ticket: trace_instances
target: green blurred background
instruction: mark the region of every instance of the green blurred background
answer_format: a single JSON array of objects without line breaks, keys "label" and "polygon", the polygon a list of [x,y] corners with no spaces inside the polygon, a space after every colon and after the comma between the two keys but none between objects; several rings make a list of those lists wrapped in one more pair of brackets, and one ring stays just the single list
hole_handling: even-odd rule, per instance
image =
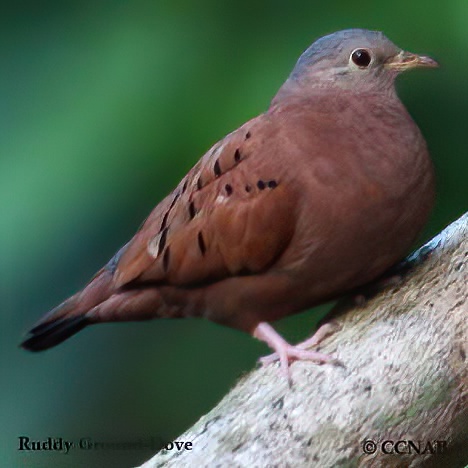
[{"label": "green blurred background", "polygon": [[[467,208],[468,1],[450,0],[443,3],[424,0],[362,1],[171,1],[52,1],[1,3],[0,32],[0,213],[1,217],[0,260],[1,321],[0,466],[125,467],[141,463],[152,455],[152,450],[73,451],[69,454],[17,452],[18,437],[78,439],[85,436],[97,441],[133,441],[153,437],[171,441],[220,400],[240,376],[254,367],[257,358],[268,348],[240,332],[195,320],[110,324],[91,328],[46,353],[32,354],[17,348],[23,334],[43,313],[80,288],[132,235],[152,208],[215,141],[265,109],[301,53],[316,37],[344,28],[359,27],[383,30],[395,43],[411,51],[429,54],[441,61],[441,70],[409,73],[399,79],[399,93],[426,136],[438,173],[438,201],[425,240],[456,218]],[[308,335],[318,314],[307,313],[281,321],[277,328],[294,342]]]}]

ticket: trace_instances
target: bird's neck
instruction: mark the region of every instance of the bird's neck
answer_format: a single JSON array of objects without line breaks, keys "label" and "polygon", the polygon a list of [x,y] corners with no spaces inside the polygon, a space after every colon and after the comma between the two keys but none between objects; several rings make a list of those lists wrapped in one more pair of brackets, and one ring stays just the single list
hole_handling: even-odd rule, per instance
[{"label": "bird's neck", "polygon": [[271,102],[271,106],[282,105],[292,101],[296,102],[303,100],[317,99],[326,96],[348,95],[352,94],[356,96],[362,95],[367,96],[371,95],[380,96],[385,100],[398,99],[396,93],[393,81],[388,83],[384,86],[375,87],[371,86],[367,83],[356,83],[352,86],[345,85],[346,82],[342,81],[320,79],[304,81],[298,80],[293,77],[289,77],[279,90]]}]

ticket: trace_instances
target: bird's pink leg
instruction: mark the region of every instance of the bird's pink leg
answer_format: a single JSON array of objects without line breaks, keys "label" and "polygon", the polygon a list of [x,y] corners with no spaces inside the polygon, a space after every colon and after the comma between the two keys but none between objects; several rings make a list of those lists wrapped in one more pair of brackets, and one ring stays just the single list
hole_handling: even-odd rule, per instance
[{"label": "bird's pink leg", "polygon": [[293,346],[287,342],[276,332],[272,326],[265,322],[262,322],[258,324],[253,333],[254,337],[267,343],[276,353],[261,359],[262,365],[280,359],[281,370],[285,377],[289,379],[289,360],[310,360],[322,363],[334,361],[334,357],[317,352],[304,349],[312,343],[318,344],[316,336],[317,332],[313,337],[297,346]]}]

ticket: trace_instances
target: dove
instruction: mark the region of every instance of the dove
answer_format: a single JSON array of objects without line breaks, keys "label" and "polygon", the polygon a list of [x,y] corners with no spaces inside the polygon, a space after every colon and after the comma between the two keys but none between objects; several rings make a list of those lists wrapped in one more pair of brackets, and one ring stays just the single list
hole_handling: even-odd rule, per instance
[{"label": "dove", "polygon": [[[420,67],[432,68],[439,65],[432,58],[403,51],[380,32],[349,28],[317,39],[302,55],[265,112],[249,121],[217,143],[198,161],[172,192],[155,207],[136,234],[90,281],[85,287],[46,315],[31,330],[21,345],[32,352],[54,347],[90,324],[163,318],[200,317],[246,332],[268,344],[280,361],[280,368],[288,376],[290,362],[296,359],[329,362],[332,357],[307,348],[304,344],[292,345],[276,332],[271,322],[339,297],[376,279],[403,257],[424,227],[433,206],[435,195],[434,171],[423,136],[396,94],[395,79],[401,72]],[[319,341],[313,337],[305,344]]]}]

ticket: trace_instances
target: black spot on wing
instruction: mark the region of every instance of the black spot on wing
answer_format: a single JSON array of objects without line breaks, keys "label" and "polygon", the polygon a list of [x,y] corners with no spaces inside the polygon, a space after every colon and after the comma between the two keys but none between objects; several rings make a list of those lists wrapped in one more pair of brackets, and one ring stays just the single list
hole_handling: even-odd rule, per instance
[{"label": "black spot on wing", "polygon": [[220,165],[219,160],[216,160],[216,161],[213,168],[215,176],[218,177],[221,175],[221,169]]},{"label": "black spot on wing", "polygon": [[158,257],[162,251],[163,251],[166,244],[168,230],[167,226],[162,232],[159,240],[158,249],[158,255],[157,253]]},{"label": "black spot on wing", "polygon": [[196,209],[193,201],[192,200],[189,204],[189,213],[190,219],[193,219],[195,217],[196,213]]},{"label": "black spot on wing", "polygon": [[160,232],[166,228],[168,218],[170,211],[167,211],[164,216],[161,224],[160,231]]},{"label": "black spot on wing", "polygon": [[198,244],[200,251],[203,254],[201,255],[205,255],[206,251],[206,247],[203,235],[201,231],[198,234]]},{"label": "black spot on wing", "polygon": [[197,189],[200,190],[203,188],[203,183],[201,177],[202,176],[200,176],[197,181]]}]

